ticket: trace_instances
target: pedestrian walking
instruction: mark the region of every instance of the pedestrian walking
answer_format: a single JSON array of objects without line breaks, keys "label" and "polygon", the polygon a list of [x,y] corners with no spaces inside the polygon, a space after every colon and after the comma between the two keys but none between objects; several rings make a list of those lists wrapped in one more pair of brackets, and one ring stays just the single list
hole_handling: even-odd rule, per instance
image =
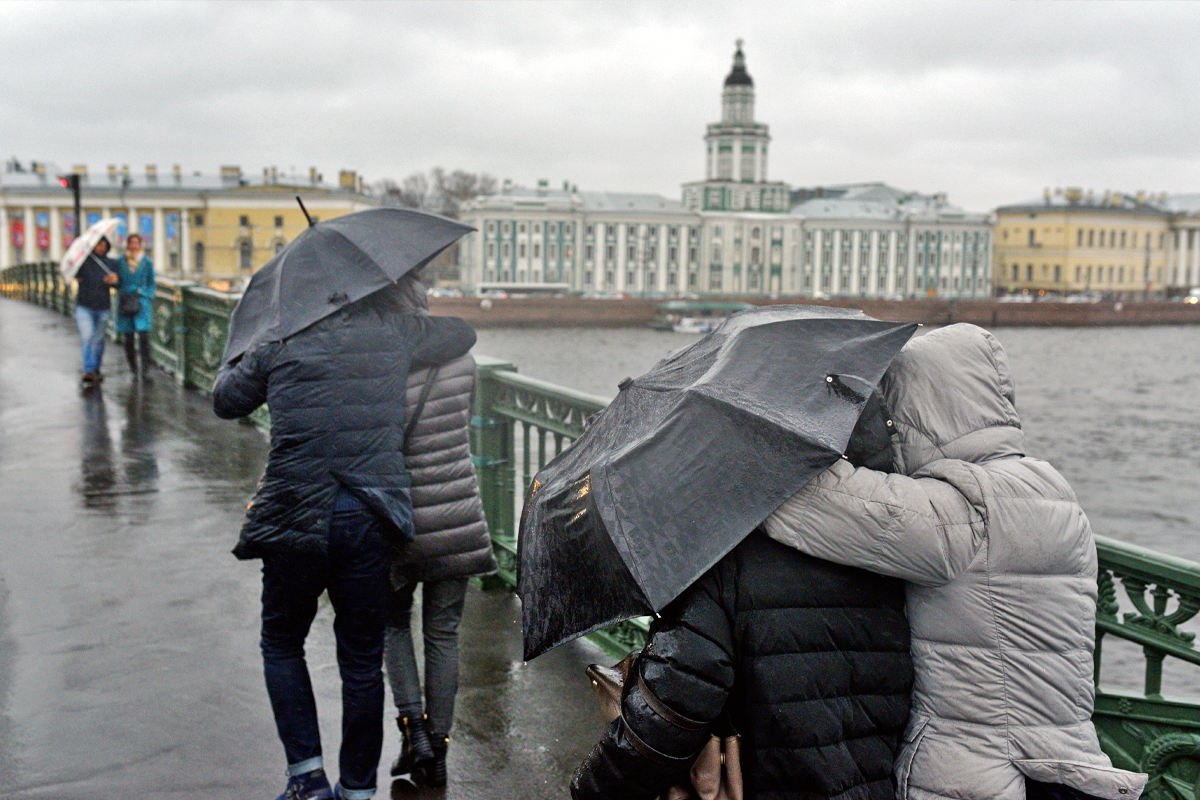
[{"label": "pedestrian walking", "polygon": [[[241,559],[263,558],[262,649],[267,688],[287,760],[286,800],[366,799],[374,795],[382,741],[383,699],[382,652],[389,545],[413,536],[410,482],[402,454],[406,380],[411,368],[446,362],[465,353],[474,344],[474,331],[463,320],[403,314],[390,287],[350,304],[285,340],[258,345],[221,369],[213,388],[214,411],[222,418],[243,417],[267,401],[271,411],[271,452],[234,553]],[[343,734],[338,785],[331,791],[324,769],[315,704],[304,654],[304,643],[322,592],[327,590],[334,609],[339,668],[343,684]]]},{"label": "pedestrian walking", "polygon": [[95,385],[104,380],[101,368],[105,345],[105,336],[111,308],[111,289],[120,283],[116,262],[106,256],[111,246],[107,237],[99,239],[88,256],[82,261],[74,275],[77,281],[75,317],[81,338],[82,366],[83,370],[82,381],[85,385]]},{"label": "pedestrian walking", "polygon": [[[409,774],[417,785],[436,787],[447,785],[446,761],[458,682],[458,635],[469,578],[494,573],[498,567],[491,545],[470,450],[470,424],[476,380],[476,363],[469,354],[408,375],[404,458],[412,480],[414,539],[398,550],[392,565],[384,640],[384,659],[402,738],[401,750],[390,771],[393,776]],[[425,686],[422,694],[411,627],[414,592],[420,585]],[[428,315],[425,287],[416,278],[401,282],[405,310]]]},{"label": "pedestrian walking", "polygon": [[894,476],[837,462],[785,502],[763,525],[772,537],[810,555],[904,580],[916,678],[911,714],[895,769],[899,799],[1023,800],[1027,797],[1137,798],[1148,776],[1115,769],[1100,747],[1092,719],[1094,699],[1093,662],[1097,592],[1097,553],[1089,523],[1066,480],[1046,462],[1027,456],[1008,358],[996,338],[979,327],[958,323],[910,341],[886,372],[881,385],[897,434]]},{"label": "pedestrian walking", "polygon": [[[152,326],[153,300],[156,284],[153,264],[150,258],[144,254],[142,237],[135,232],[127,237],[125,253],[117,262],[120,285],[118,296],[118,314],[115,328],[122,338],[126,357],[135,380],[145,383],[152,382],[148,371],[151,364],[149,333]],[[135,351],[135,336],[137,343]]]}]

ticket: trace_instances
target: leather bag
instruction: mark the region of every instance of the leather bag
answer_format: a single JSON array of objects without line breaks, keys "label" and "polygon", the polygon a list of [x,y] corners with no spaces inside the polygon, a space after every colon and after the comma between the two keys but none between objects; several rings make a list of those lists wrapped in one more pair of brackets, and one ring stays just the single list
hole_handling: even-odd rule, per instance
[{"label": "leather bag", "polygon": [[[693,762],[689,775],[691,785],[678,785],[670,787],[658,800],[743,800],[744,790],[740,753],[740,736],[731,730],[730,735],[712,734]],[[603,716],[607,723],[621,715],[621,703],[631,675],[638,684],[643,696],[654,711],[672,724],[690,730],[699,729],[695,723],[680,716],[665,706],[642,681],[636,662],[641,651],[634,651],[612,667],[595,664],[588,666],[587,673]],[[641,741],[632,735],[631,740],[636,746]]]},{"label": "leather bag", "polygon": [[123,317],[135,317],[140,313],[142,305],[140,295],[136,292],[120,293],[118,297],[118,314]]}]

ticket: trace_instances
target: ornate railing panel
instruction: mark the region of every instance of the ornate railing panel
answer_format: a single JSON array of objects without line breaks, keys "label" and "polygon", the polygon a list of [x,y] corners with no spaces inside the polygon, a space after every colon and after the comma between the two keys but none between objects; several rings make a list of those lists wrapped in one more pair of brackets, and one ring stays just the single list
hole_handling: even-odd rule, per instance
[{"label": "ornate railing panel", "polygon": [[[1200,564],[1097,536],[1099,564],[1095,676],[1097,692],[1094,720],[1102,745],[1118,767],[1149,772],[1151,779],[1145,797],[1200,800],[1200,700],[1163,696],[1164,663],[1176,662],[1193,670],[1200,662],[1194,626],[1200,613]],[[480,356],[480,378],[472,422],[472,445],[484,506],[502,571],[491,583],[516,588],[516,529],[525,489],[535,473],[583,432],[587,417],[605,407],[606,400],[518,374],[513,364]],[[238,297],[161,277],[155,299],[154,358],[183,384],[209,390],[219,364],[231,311]],[[72,289],[59,278],[56,263],[20,264],[0,272],[0,295],[45,305],[67,315],[73,311]],[[1102,687],[1102,669],[1114,639],[1141,649],[1144,671],[1140,693]],[[633,620],[591,636],[616,656],[643,643],[647,620]],[[256,421],[268,422],[265,408]],[[1200,686],[1200,674],[1190,684]]]}]

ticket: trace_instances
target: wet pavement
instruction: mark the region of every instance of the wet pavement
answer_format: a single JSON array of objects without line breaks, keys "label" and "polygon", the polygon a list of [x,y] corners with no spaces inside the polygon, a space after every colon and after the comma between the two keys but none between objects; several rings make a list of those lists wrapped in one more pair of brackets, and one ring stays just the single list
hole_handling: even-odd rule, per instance
[{"label": "wet pavement", "polygon": [[[259,562],[238,562],[229,552],[268,449],[264,434],[250,425],[218,421],[203,394],[178,388],[161,372],[144,388],[132,382],[119,347],[107,348],[102,389],[80,390],[78,337],[72,320],[44,309],[0,298],[0,798],[273,798],[282,790],[284,761],[267,702],[258,650]],[[569,777],[604,727],[591,699],[583,668],[606,657],[586,641],[564,646],[526,665],[521,662],[518,602],[507,592],[484,592],[471,587],[462,630],[461,686],[449,757],[450,785],[443,791],[423,793],[404,783],[389,786],[393,797],[564,798]],[[329,609],[324,604],[308,640],[309,663],[320,710],[327,765],[335,772],[341,704]],[[398,733],[388,722],[378,798],[389,795],[387,768],[398,747]]]}]

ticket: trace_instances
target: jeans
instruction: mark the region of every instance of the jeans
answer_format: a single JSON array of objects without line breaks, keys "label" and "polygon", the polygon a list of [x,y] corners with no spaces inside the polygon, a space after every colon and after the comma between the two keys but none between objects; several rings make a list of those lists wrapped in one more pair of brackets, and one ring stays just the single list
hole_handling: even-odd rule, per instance
[{"label": "jeans", "polygon": [[366,510],[335,511],[332,516],[327,556],[286,552],[268,555],[263,561],[262,630],[261,645],[268,693],[291,775],[323,766],[316,706],[304,653],[304,641],[316,613],[318,597],[326,589],[335,614],[334,628],[342,687],[343,718],[340,757],[340,784],[348,790],[366,790],[351,796],[369,797],[376,785],[376,771],[381,756],[384,695],[382,672],[382,644],[388,570],[383,521]]},{"label": "jeans", "polygon": [[105,344],[105,334],[110,310],[96,310],[77,305],[75,309],[75,317],[82,341],[82,355],[83,369],[85,373],[98,372],[101,366]]},{"label": "jeans", "polygon": [[[462,577],[422,583],[422,618],[425,664],[425,707],[429,716],[429,726],[435,742],[447,736],[450,730],[458,684],[458,630],[462,616],[468,578]],[[423,713],[420,683],[411,631],[411,611],[416,582],[409,582],[402,586],[389,588],[387,627],[385,631],[385,661],[395,703],[400,716],[419,719]]]}]

